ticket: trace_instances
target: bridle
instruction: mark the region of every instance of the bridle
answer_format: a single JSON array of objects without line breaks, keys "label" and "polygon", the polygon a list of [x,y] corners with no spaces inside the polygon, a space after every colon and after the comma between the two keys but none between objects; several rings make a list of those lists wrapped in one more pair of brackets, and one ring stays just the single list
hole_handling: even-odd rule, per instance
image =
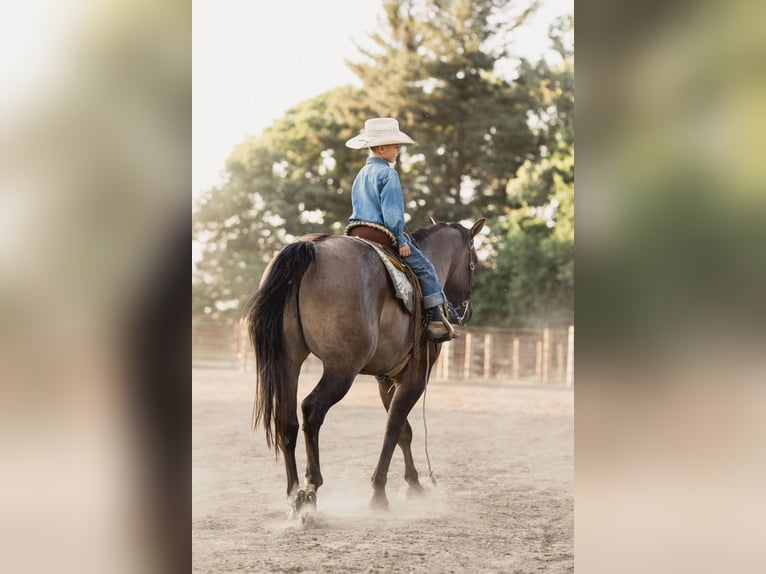
[{"label": "bridle", "polygon": [[469,281],[469,287],[466,299],[456,306],[455,306],[448,300],[446,301],[446,305],[452,317],[456,320],[458,325],[463,326],[465,322],[468,312],[471,307],[471,297],[474,285],[474,276],[475,264],[471,256],[474,249],[474,243],[473,238],[469,233],[468,249],[469,269],[468,273]]}]

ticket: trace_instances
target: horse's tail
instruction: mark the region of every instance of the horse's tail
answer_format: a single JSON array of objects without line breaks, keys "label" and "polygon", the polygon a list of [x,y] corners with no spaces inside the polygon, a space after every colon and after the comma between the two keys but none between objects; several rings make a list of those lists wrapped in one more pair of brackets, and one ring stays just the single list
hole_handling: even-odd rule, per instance
[{"label": "horse's tail", "polygon": [[287,406],[291,403],[288,396],[290,389],[287,383],[289,375],[284,330],[284,312],[289,299],[297,291],[303,276],[316,257],[315,245],[310,241],[297,241],[284,248],[273,261],[267,277],[245,307],[243,315],[247,321],[250,339],[255,350],[257,382],[252,424],[254,431],[262,420],[268,446],[276,445],[277,453],[284,447],[288,421],[296,414]]}]

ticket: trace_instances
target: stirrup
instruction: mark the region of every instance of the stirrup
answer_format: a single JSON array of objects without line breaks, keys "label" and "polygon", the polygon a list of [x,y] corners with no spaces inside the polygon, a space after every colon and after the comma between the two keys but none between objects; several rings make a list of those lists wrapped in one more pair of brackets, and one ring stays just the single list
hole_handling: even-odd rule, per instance
[{"label": "stirrup", "polygon": [[460,334],[447,319],[443,313],[442,316],[442,322],[446,327],[448,331],[448,340],[459,338]]},{"label": "stirrup", "polygon": [[459,333],[455,331],[451,324],[442,315],[441,319],[433,321],[429,321],[426,326],[426,334],[427,338],[435,342],[444,342],[459,337]]}]

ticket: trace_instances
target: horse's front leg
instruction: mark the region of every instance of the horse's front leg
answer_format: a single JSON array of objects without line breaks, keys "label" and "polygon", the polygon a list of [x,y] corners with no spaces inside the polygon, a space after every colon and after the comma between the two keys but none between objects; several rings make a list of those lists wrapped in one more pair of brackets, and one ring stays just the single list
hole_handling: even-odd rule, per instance
[{"label": "horse's front leg", "polygon": [[[405,471],[404,476],[405,480],[409,486],[408,494],[419,495],[423,493],[423,488],[419,481],[419,475],[414,463],[411,449],[412,435],[413,437],[412,429],[407,419],[405,418],[398,443],[404,457]],[[378,380],[380,398],[387,412],[389,410],[395,387],[394,379],[381,377]]]},{"label": "horse's front leg", "polygon": [[[419,377],[415,384],[397,384],[388,409],[388,418],[382,447],[377,466],[372,476],[373,496],[370,504],[372,508],[383,509],[388,509],[388,502],[385,492],[388,471],[395,446],[399,441],[409,413],[423,392],[425,385],[424,379]],[[417,482],[417,473],[415,472],[415,482]]]}]

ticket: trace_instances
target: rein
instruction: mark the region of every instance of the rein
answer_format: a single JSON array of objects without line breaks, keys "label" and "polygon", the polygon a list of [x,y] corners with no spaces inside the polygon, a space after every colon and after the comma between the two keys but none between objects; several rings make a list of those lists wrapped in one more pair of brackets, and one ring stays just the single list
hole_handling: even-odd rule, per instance
[{"label": "rein", "polygon": [[[473,237],[470,237],[468,242],[469,254],[469,287],[466,299],[458,305],[456,309],[449,300],[446,300],[446,306],[452,316],[457,320],[459,325],[463,325],[468,312],[471,301],[471,297],[474,285],[474,273],[475,265],[471,258],[471,254],[474,247]],[[428,469],[428,477],[432,484],[436,486],[436,479],[432,469],[428,448],[428,435],[426,419],[426,399],[428,383],[430,378],[430,343],[426,342],[426,364],[425,383],[423,393],[423,398],[422,411],[424,431],[424,446]],[[461,315],[457,309],[464,309]]]},{"label": "rein", "polygon": [[[474,285],[474,273],[475,265],[471,258],[471,253],[474,247],[473,237],[470,237],[468,244],[469,256],[469,272],[468,270],[469,286],[467,298],[455,307],[448,299],[446,302],[446,306],[451,316],[457,320],[457,324],[461,326],[464,325],[471,301],[471,297]],[[458,310],[462,308],[462,313]]]},{"label": "rein", "polygon": [[425,383],[423,393],[423,398],[422,411],[424,431],[424,446],[426,458],[428,466],[428,475],[429,479],[433,485],[436,485],[436,479],[431,466],[430,457],[428,451],[428,434],[426,420],[426,396],[428,383],[430,376],[430,344],[426,343],[426,372]]},{"label": "rein", "polygon": [[470,301],[470,297],[457,306],[459,308],[464,308],[462,315],[452,303],[447,300],[446,304],[451,316],[457,320],[458,325],[463,325],[466,316],[468,311]]}]

